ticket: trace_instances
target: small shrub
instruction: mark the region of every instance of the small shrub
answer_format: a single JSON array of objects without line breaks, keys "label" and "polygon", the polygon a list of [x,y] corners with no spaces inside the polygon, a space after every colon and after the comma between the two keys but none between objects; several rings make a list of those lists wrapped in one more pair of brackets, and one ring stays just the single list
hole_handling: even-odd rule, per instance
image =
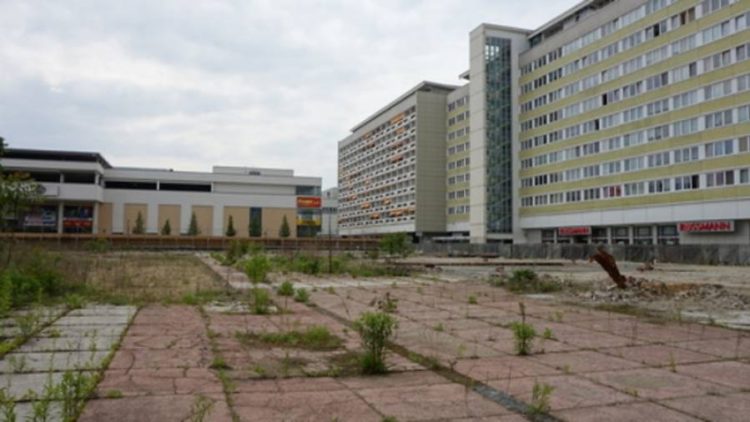
[{"label": "small shrub", "polygon": [[438,323],[434,328],[435,331],[439,332],[443,332],[444,330],[444,325],[442,323]]},{"label": "small shrub", "polygon": [[169,218],[168,220],[167,218],[161,230],[161,235],[167,236],[171,235],[171,226]]},{"label": "small shrub", "polygon": [[308,303],[309,301],[309,293],[306,289],[298,288],[300,289],[296,289],[294,299],[296,302],[303,303]]},{"label": "small shrub", "polygon": [[530,355],[533,341],[536,336],[536,332],[533,326],[529,324],[521,322],[512,322],[511,327],[513,332],[515,344],[515,349],[518,355],[523,355],[521,356]]},{"label": "small shrub", "polygon": [[278,289],[277,294],[281,296],[283,296],[290,297],[294,295],[295,291],[293,284],[289,281],[284,281],[280,286]]},{"label": "small shrub", "polygon": [[478,303],[477,298],[475,295],[469,295],[468,298],[468,303],[471,304],[476,304]]},{"label": "small shrub", "polygon": [[378,374],[387,372],[385,360],[385,352],[387,343],[395,330],[397,325],[396,320],[385,312],[365,312],[355,323],[355,327],[360,335],[365,350],[361,362],[361,368],[364,374]]},{"label": "small shrub", "polygon": [[282,219],[282,222],[279,231],[279,236],[282,238],[286,238],[290,237],[290,229],[288,221],[286,215],[284,215]]},{"label": "small shrub", "polygon": [[228,222],[225,234],[228,237],[234,237],[237,233],[235,227],[234,228],[233,216],[229,215]]},{"label": "small shrub", "polygon": [[547,414],[550,410],[550,406],[549,402],[551,394],[555,388],[547,384],[535,382],[532,389],[531,405],[529,405],[529,411],[532,415]]},{"label": "small shrub", "polygon": [[200,233],[200,231],[195,213],[192,213],[187,233],[188,236],[198,236]]},{"label": "small shrub", "polygon": [[267,257],[262,254],[255,254],[245,263],[245,272],[249,279],[254,283],[258,283],[265,282],[268,273],[270,269],[270,263]]},{"label": "small shrub", "polygon": [[543,332],[542,337],[543,339],[548,340],[553,339],[553,334],[550,328],[545,328],[545,330]]},{"label": "small shrub", "polygon": [[389,256],[398,256],[404,258],[411,254],[413,251],[411,241],[406,233],[393,233],[384,235],[380,241],[379,248]]},{"label": "small shrub", "polygon": [[85,301],[84,297],[78,294],[73,293],[65,296],[64,298],[67,309],[71,310],[80,309],[85,305]]},{"label": "small shrub", "polygon": [[145,234],[145,226],[144,219],[141,213],[142,212],[138,212],[135,223],[135,226],[132,230],[132,234],[140,235]]},{"label": "small shrub", "polygon": [[123,394],[122,391],[114,389],[110,389],[112,390],[107,390],[105,394],[105,397],[109,399],[118,399],[123,398]]},{"label": "small shrub", "polygon": [[264,315],[269,313],[270,309],[271,301],[269,292],[265,289],[254,287],[251,291],[253,301],[252,305],[253,313],[259,315]]}]

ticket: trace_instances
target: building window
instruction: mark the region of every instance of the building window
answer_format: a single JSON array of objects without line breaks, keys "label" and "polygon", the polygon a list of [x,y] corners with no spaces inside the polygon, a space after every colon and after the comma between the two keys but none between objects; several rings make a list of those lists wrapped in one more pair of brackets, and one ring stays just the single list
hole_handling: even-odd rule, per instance
[{"label": "building window", "polygon": [[679,244],[679,236],[678,231],[676,225],[661,225],[663,226],[658,226],[657,230],[658,244],[665,245],[675,245]]},{"label": "building window", "polygon": [[634,244],[641,245],[649,245],[653,244],[652,227],[648,226],[636,226],[634,229]]}]

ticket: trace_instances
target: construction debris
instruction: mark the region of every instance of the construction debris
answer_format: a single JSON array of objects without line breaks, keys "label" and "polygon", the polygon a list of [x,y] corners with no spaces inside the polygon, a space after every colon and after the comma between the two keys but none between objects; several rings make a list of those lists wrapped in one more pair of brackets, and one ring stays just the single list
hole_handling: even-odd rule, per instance
[{"label": "construction debris", "polygon": [[617,266],[615,258],[605,250],[603,246],[599,246],[596,253],[589,258],[589,262],[595,261],[607,272],[614,283],[621,289],[627,289],[630,279],[621,274]]}]

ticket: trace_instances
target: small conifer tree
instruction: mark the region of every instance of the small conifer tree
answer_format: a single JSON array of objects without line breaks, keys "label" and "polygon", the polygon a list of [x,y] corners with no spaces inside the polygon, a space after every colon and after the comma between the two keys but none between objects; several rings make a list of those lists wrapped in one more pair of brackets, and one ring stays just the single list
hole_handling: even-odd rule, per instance
[{"label": "small conifer tree", "polygon": [[171,226],[170,221],[171,220],[167,219],[161,230],[161,234],[165,236],[167,236],[171,235]]},{"label": "small conifer tree", "polygon": [[234,217],[230,215],[228,219],[228,223],[225,235],[226,234],[227,237],[233,237],[236,235],[236,231],[234,227],[233,218]]},{"label": "small conifer tree", "polygon": [[288,221],[286,215],[284,215],[282,221],[281,226],[279,232],[279,236],[282,238],[288,238],[290,235],[290,229]]},{"label": "small conifer tree", "polygon": [[135,234],[140,235],[145,233],[145,226],[143,217],[140,211],[139,211],[137,215],[135,223],[135,227],[133,228],[132,233]]},{"label": "small conifer tree", "polygon": [[200,234],[200,231],[198,225],[197,218],[195,214],[196,213],[192,213],[190,222],[187,234],[190,236],[196,236]]}]

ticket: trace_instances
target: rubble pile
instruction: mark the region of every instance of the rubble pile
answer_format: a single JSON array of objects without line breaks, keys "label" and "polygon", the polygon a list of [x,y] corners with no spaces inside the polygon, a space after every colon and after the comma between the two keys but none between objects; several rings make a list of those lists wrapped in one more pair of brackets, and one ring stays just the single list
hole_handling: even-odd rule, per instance
[{"label": "rubble pile", "polygon": [[750,297],[731,291],[720,285],[710,284],[676,284],[650,281],[643,278],[630,278],[627,289],[622,289],[612,284],[611,280],[601,280],[593,284],[589,290],[577,293],[577,297],[598,303],[613,303],[634,304],[650,302],[668,301],[688,305],[694,303],[713,308],[719,308],[727,310],[750,310]]}]

